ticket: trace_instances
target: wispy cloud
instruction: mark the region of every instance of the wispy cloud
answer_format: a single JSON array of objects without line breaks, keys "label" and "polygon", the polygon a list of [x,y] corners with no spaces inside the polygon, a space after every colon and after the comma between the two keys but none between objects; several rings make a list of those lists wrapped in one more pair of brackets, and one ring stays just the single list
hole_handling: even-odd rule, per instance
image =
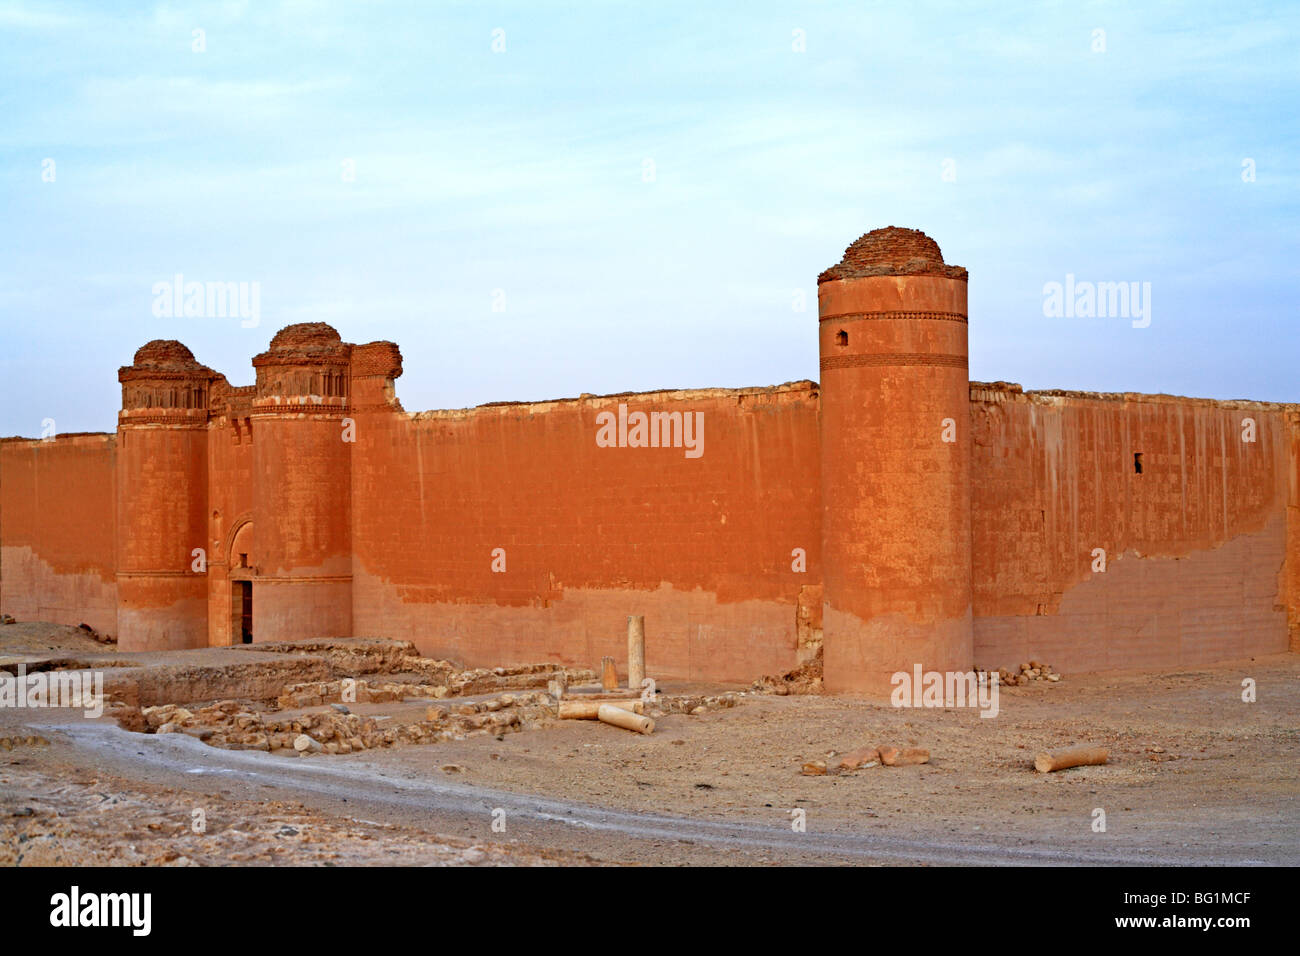
[{"label": "wispy cloud", "polygon": [[[1260,346],[1269,327],[1285,342],[1299,282],[1289,250],[1297,219],[1294,49],[1300,15],[1292,5],[1220,6],[869,4],[837,1],[728,14],[685,3],[584,7],[552,3],[491,7],[470,3],[161,2],[145,7],[0,1],[0,341],[11,355],[0,400],[0,434],[23,430],[59,386],[33,369],[64,349],[71,328],[104,360],[105,388],[58,395],[66,428],[112,428],[112,369],[150,337],[180,338],[237,381],[277,324],[324,319],[354,337],[397,339],[409,357],[401,391],[408,408],[679,384],[752,384],[816,376],[815,277],[862,231],[888,223],[926,228],[951,259],[971,269],[973,376],[1051,385],[1300,399],[1286,349]],[[1144,335],[1043,320],[1039,289],[1068,272],[1095,279],[1152,281],[1161,312]],[[147,311],[149,284],[178,271],[205,279],[260,281],[263,328],[157,319]],[[1094,29],[1106,30],[1106,52],[1093,52]],[[505,53],[493,53],[493,29],[504,31]]]},{"label": "wispy cloud", "polygon": [[0,4],[0,29],[29,30],[36,31],[57,30],[73,25],[77,22],[77,18],[60,12],[53,5],[47,4],[36,5],[8,0],[3,0]]}]

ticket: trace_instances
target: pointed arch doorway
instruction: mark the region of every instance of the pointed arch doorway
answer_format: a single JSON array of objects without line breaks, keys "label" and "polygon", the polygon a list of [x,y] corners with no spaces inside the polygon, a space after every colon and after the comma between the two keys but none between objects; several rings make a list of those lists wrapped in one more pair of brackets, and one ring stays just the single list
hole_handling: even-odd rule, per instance
[{"label": "pointed arch doorway", "polygon": [[231,623],[230,644],[251,644],[253,640],[253,616],[254,582],[256,571],[253,548],[253,526],[251,520],[245,519],[234,527],[227,552],[228,558],[228,576],[231,592]]}]

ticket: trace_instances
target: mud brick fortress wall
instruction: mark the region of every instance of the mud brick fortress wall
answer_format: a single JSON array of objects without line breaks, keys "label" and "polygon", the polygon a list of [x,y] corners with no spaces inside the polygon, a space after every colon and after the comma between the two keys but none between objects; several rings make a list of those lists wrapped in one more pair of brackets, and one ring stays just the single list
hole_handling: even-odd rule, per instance
[{"label": "mud brick fortress wall", "polygon": [[[323,323],[288,326],[253,361],[257,385],[237,389],[175,341],[151,341],[119,373],[123,402],[116,434],[0,441],[0,612],[113,632],[124,651],[231,644],[250,626],[254,641],[353,635],[410,638],[427,654],[483,665],[548,659],[589,666],[606,654],[623,660],[626,614],[647,615],[647,667],[655,676],[736,681],[790,669],[822,650],[829,691],[880,692],[896,670],[1009,666],[1035,656],[1067,672],[1185,666],[1300,648],[1300,406],[1145,395],[1042,392],[968,381],[966,270],[944,263],[938,245],[918,231],[891,228],[865,234],[819,279],[821,383],[641,393],[408,414],[395,397],[402,356],[394,343],[348,344]],[[638,447],[638,413],[659,415],[664,447]],[[704,424],[697,456],[674,428],[693,417]]]}]

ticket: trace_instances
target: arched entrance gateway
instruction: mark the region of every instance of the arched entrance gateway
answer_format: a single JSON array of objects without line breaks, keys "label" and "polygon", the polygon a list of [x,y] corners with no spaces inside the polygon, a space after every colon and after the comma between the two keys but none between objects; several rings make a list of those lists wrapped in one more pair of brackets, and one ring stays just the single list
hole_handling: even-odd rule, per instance
[{"label": "arched entrance gateway", "polygon": [[257,568],[253,558],[253,526],[251,520],[245,518],[235,524],[227,551],[228,579],[231,593],[230,644],[250,644],[253,640],[253,583]]}]

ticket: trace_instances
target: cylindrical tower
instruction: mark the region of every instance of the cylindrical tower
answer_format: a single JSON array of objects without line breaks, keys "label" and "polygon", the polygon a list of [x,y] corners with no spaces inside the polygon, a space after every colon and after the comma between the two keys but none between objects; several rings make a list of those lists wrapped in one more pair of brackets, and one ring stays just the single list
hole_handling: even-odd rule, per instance
[{"label": "cylindrical tower", "polygon": [[193,648],[207,645],[206,555],[207,435],[209,390],[216,373],[197,362],[188,348],[174,340],[154,340],[137,351],[132,365],[119,369],[123,403],[117,431],[117,564],[119,649],[128,651]]},{"label": "cylindrical tower", "polygon": [[895,672],[969,670],[973,661],[970,496],[970,422],[967,335],[967,274],[964,268],[945,265],[938,245],[920,231],[890,227],[865,234],[847,249],[842,261],[819,276],[824,598],[824,683],[828,692],[888,693]]},{"label": "cylindrical tower", "polygon": [[334,329],[322,322],[288,326],[275,335],[268,350],[253,359],[257,380],[250,419],[254,466],[253,525],[256,530],[258,563],[252,578],[252,632],[255,642],[351,635],[352,615],[350,455],[356,425],[349,417],[349,376],[350,348]]}]

